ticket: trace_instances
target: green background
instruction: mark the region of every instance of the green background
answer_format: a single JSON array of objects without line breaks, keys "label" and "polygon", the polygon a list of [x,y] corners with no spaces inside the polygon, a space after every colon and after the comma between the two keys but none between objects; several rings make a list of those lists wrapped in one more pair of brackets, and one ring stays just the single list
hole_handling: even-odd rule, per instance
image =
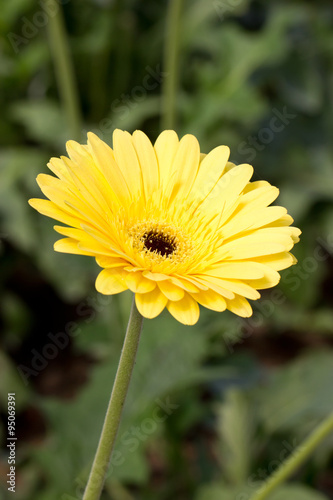
[{"label": "green background", "polygon": [[[278,288],[264,291],[251,319],[243,320],[228,312],[220,314],[202,310],[200,321],[192,328],[179,324],[166,313],[144,324],[144,331],[110,475],[102,499],[125,500],[143,499],[248,500],[251,494],[332,409],[333,347],[333,144],[333,8],[331,2],[227,1],[194,0],[184,2],[181,26],[176,130],[181,135],[192,132],[199,140],[203,153],[223,143],[230,146],[232,162],[254,164],[254,180],[266,179],[280,188],[279,204],[287,207],[303,234],[295,250],[299,265],[283,272]],[[93,287],[98,268],[92,258],[54,253],[52,247],[57,237],[51,220],[34,212],[26,203],[29,198],[41,195],[35,181],[50,157],[65,154],[65,140],[72,138],[59,93],[48,36],[48,17],[42,4],[31,0],[2,1],[0,27],[0,223],[0,294],[0,435],[3,445],[0,454],[0,498],[22,500],[78,500],[94,454],[125,331],[132,296],[127,292],[113,298],[99,295]],[[167,1],[69,0],[62,3],[82,114],[82,143],[90,129],[110,144],[114,127],[131,131],[143,129],[153,141],[160,134],[162,88],[167,76],[162,62]],[[333,435],[320,446],[310,460],[269,500],[333,500]],[[16,496],[7,492],[7,392],[16,392],[17,426]]]}]

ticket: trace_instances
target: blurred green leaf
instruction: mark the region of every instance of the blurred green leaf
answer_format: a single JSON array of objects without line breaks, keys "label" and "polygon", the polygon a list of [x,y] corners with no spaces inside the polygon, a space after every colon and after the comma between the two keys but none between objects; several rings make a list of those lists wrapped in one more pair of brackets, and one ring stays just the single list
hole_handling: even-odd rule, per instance
[{"label": "blurred green leaf", "polygon": [[292,364],[274,375],[270,384],[260,390],[259,395],[258,413],[261,417],[266,428],[270,433],[287,429],[294,430],[301,422],[305,423],[312,419],[318,420],[323,418],[332,411],[333,406],[329,381],[333,379],[333,354],[329,352],[317,352],[303,356]]},{"label": "blurred green leaf", "polygon": [[[246,486],[235,488],[231,488],[223,484],[213,483],[213,484],[202,487],[194,500],[250,500],[255,491],[252,487]],[[328,497],[309,488],[297,484],[291,485],[282,486],[266,498],[268,500],[284,500],[288,499],[297,500],[328,500]]]},{"label": "blurred green leaf", "polygon": [[8,356],[0,349],[0,404],[4,412],[7,413],[8,393],[15,393],[16,409],[17,411],[23,408],[29,400],[30,396],[30,390],[24,384],[17,369]]},{"label": "blurred green leaf", "polygon": [[31,325],[32,320],[31,313],[26,304],[15,294],[7,293],[2,299],[2,305],[5,325],[5,338],[6,346],[11,347],[17,347],[20,343]]},{"label": "blurred green leaf", "polygon": [[[297,444],[331,408],[332,271],[330,254],[322,260],[315,257],[318,236],[327,244],[332,230],[332,165],[333,39],[331,6],[326,2],[260,2],[245,0],[234,2],[195,0],[184,5],[181,27],[176,129],[179,134],[194,133],[200,141],[201,150],[206,152],[222,143],[231,147],[231,161],[254,164],[254,180],[264,179],[280,187],[279,205],[286,206],[303,233],[295,251],[299,264],[281,273],[282,302],[274,303],[268,290],[255,305],[255,317],[244,321],[227,312],[220,314],[203,310],[198,325],[187,329],[166,314],[146,323],[117,445],[124,462],[114,467],[103,496],[127,499],[129,495],[148,500],[155,498],[218,498],[248,500],[255,486],[247,484],[253,474],[275,462],[281,451],[281,439]],[[57,500],[67,493],[79,499],[95,449],[121,348],[132,294],[126,293],[113,298],[97,294],[93,285],[99,269],[94,259],[52,252],[56,238],[52,221],[39,215],[27,203],[28,198],[42,196],[34,178],[46,169],[48,158],[65,153],[65,141],[69,138],[45,28],[39,26],[32,37],[26,35],[16,54],[7,34],[22,35],[24,26],[41,20],[42,5],[31,0],[13,0],[2,4],[0,27],[0,92],[1,114],[0,192],[2,277],[1,346],[11,352],[0,359],[0,386],[2,399],[14,386],[23,407],[32,400],[44,418],[45,436],[34,441],[33,423],[25,422],[19,457],[22,461],[17,500]],[[112,129],[143,130],[154,140],[159,133],[162,86],[168,75],[147,78],[150,72],[162,70],[161,58],[165,36],[165,2],[96,0],[80,2],[61,2],[82,110],[82,140],[90,129],[111,145]],[[33,331],[28,338],[31,316],[27,299],[20,292],[19,264],[22,259],[47,289],[59,294],[59,318],[70,310],[88,313],[79,322],[80,331],[65,356],[84,356],[93,362],[86,375],[89,380],[70,401],[50,397],[50,374],[22,395],[14,358],[21,358],[42,332]],[[328,484],[332,438],[325,440],[296,479],[312,486]],[[321,494],[298,484],[289,484],[276,494],[280,498],[324,500]],[[165,422],[155,422],[154,415],[161,416],[168,401],[175,406]],[[33,312],[49,328],[47,306],[44,311]],[[285,110],[293,116],[290,120],[275,122],[274,118]],[[271,366],[273,346],[278,346],[277,360],[283,364]],[[256,342],[256,333],[266,335],[262,344]],[[217,477],[220,482],[205,484]]]},{"label": "blurred green leaf", "polygon": [[63,147],[65,141],[69,139],[69,130],[63,113],[58,103],[48,100],[35,99],[30,101],[20,101],[12,105],[10,111],[11,115],[17,122],[25,127],[27,135],[34,140],[44,142],[47,144],[59,146]]},{"label": "blurred green leaf", "polygon": [[225,476],[232,484],[239,485],[246,481],[251,469],[251,462],[253,451],[252,446],[254,427],[254,414],[250,407],[244,392],[236,389],[230,389],[225,396],[225,400],[218,410],[218,430],[221,443],[221,464],[225,472]]},{"label": "blurred green leaf", "polygon": [[274,493],[269,496],[270,500],[284,500],[288,498],[295,500],[328,500],[327,496],[323,494],[306,487],[299,485],[288,485],[282,487]]}]

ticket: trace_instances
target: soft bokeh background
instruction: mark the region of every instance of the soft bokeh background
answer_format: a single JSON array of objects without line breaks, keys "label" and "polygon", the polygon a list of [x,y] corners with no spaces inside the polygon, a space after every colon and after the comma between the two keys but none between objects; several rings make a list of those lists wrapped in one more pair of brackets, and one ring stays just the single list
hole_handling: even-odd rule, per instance
[{"label": "soft bokeh background", "polygon": [[[203,311],[198,325],[185,328],[166,314],[146,323],[115,454],[103,499],[124,500],[145,499],[248,500],[251,494],[332,408],[333,352],[333,144],[333,8],[331,2],[194,0],[185,2],[181,28],[180,90],[177,102],[177,132],[196,134],[205,153],[221,143],[230,145],[234,163],[251,162],[255,168],[255,179],[266,179],[281,188],[279,203],[286,206],[304,235],[294,251],[300,264],[282,273],[281,284],[274,290],[264,291],[252,318],[245,321],[227,312],[222,314]],[[123,339],[132,296],[126,293],[113,298],[98,295],[93,286],[98,268],[92,258],[53,253],[52,246],[57,237],[51,220],[36,214],[27,204],[28,198],[41,195],[34,179],[39,172],[45,172],[49,157],[65,154],[64,142],[71,137],[58,89],[44,21],[42,4],[31,0],[1,1],[0,82],[0,167],[1,267],[0,290],[0,436],[3,440],[0,458],[0,499],[33,500],[79,500],[96,446]],[[162,60],[167,2],[148,0],[62,0],[82,112],[82,142],[90,129],[110,144],[113,128],[142,129],[154,140],[160,132],[161,90],[166,77]],[[270,500],[333,500],[333,435]],[[7,456],[6,439],[7,392],[17,393],[17,494],[6,492]]]}]

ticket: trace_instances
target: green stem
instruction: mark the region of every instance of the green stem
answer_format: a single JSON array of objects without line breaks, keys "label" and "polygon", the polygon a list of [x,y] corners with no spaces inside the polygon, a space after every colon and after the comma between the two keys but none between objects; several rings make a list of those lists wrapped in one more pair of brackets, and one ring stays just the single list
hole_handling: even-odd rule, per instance
[{"label": "green stem", "polygon": [[164,68],[166,75],[163,84],[162,107],[162,130],[175,128],[175,117],[176,99],[178,84],[178,75],[179,65],[178,66],[179,46],[180,22],[183,0],[169,0],[166,23],[164,62]]},{"label": "green stem", "polygon": [[67,39],[62,10],[61,6],[57,0],[48,0],[48,8],[53,14],[49,13],[48,25],[47,23],[51,49],[55,70],[60,95],[65,111],[71,137],[75,140],[80,140],[81,134],[81,116],[77,89],[76,87],[74,71],[70,55],[70,49]]},{"label": "green stem", "polygon": [[106,414],[104,423],[98,446],[84,495],[82,500],[99,500],[102,491],[116,438],[121,418],[123,408],[129,385],[134,365],[143,322],[143,318],[137,310],[134,296],[131,311],[124,342],[108,408]]},{"label": "green stem", "polygon": [[324,439],[327,436],[333,431],[333,413],[331,413],[294,452],[268,480],[264,484],[258,491],[254,493],[250,500],[263,500],[267,498],[271,492],[272,492],[295,472],[298,467],[310,456],[313,451]]}]

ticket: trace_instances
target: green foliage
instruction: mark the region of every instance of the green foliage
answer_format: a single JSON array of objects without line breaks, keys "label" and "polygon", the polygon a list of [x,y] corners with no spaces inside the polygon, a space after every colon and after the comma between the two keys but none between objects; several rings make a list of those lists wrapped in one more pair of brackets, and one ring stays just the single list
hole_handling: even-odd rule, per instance
[{"label": "green foliage", "polygon": [[226,393],[224,404],[219,406],[218,417],[218,430],[222,442],[221,457],[221,462],[225,470],[225,474],[228,480],[233,484],[237,485],[245,482],[250,472],[253,452],[252,447],[254,424],[254,416],[248,401],[243,393],[237,389],[231,389]]},{"label": "green foliage", "polygon": [[[255,489],[244,486],[239,488],[231,488],[223,484],[216,484],[203,487],[202,488],[195,500],[221,500],[219,499],[228,500],[249,500]],[[328,500],[328,497],[313,490],[300,485],[292,485],[288,486],[282,487],[275,492],[268,496],[268,500],[285,500],[291,498],[294,500]]]},{"label": "green foliage", "polygon": [[54,145],[59,147],[63,146],[69,134],[66,124],[65,118],[61,110],[56,102],[36,99],[36,100],[16,102],[10,110],[11,115],[14,121],[23,126],[26,132],[28,138],[32,139],[50,146]]},{"label": "green foliage", "polygon": [[333,358],[331,353],[321,352],[317,352],[299,359],[273,378],[269,387],[261,391],[259,405],[265,424],[270,432],[282,431],[286,429],[295,429],[296,423],[299,427],[302,423],[307,427],[310,421],[321,419],[330,412],[332,407],[331,396],[331,389],[328,381],[333,379]]},{"label": "green foliage", "polygon": [[[253,317],[244,321],[228,313],[218,314],[203,309],[199,324],[185,328],[165,313],[145,325],[112,467],[102,500],[166,499],[225,500],[248,500],[254,491],[332,409],[332,364],[333,304],[332,111],[333,47],[332,10],[328,2],[268,2],[187,0],[182,21],[177,132],[196,134],[205,153],[222,143],[230,145],[232,162],[254,164],[255,180],[266,179],[281,188],[278,203],[286,207],[304,233],[295,251],[299,265],[283,272],[278,295],[264,290]],[[95,451],[122,344],[131,298],[129,292],[116,297],[100,297],[93,287],[98,268],[93,258],[53,253],[52,246],[57,238],[51,221],[39,216],[27,204],[28,198],[41,195],[34,178],[47,169],[48,158],[65,154],[65,141],[71,138],[55,75],[45,27],[37,27],[42,5],[31,0],[12,0],[1,4],[0,79],[0,225],[0,326],[0,438],[4,444],[0,459],[1,482],[7,471],[6,428],[7,392],[16,392],[19,440],[16,500],[79,500]],[[110,144],[113,128],[142,129],[154,140],[159,132],[162,87],[165,80],[162,63],[166,1],[95,1],[57,2],[63,9],[83,117],[82,142],[90,129]],[[270,496],[269,500],[328,500],[333,497],[331,482],[333,441],[331,436],[287,484]],[[65,348],[55,346],[49,335],[63,334],[72,322],[76,329]],[[34,372],[24,381],[17,368],[23,365]],[[57,352],[53,360],[44,356],[47,344]],[[0,483],[0,498],[9,498],[5,482]],[[33,359],[38,355],[43,368],[33,368]]]}]

